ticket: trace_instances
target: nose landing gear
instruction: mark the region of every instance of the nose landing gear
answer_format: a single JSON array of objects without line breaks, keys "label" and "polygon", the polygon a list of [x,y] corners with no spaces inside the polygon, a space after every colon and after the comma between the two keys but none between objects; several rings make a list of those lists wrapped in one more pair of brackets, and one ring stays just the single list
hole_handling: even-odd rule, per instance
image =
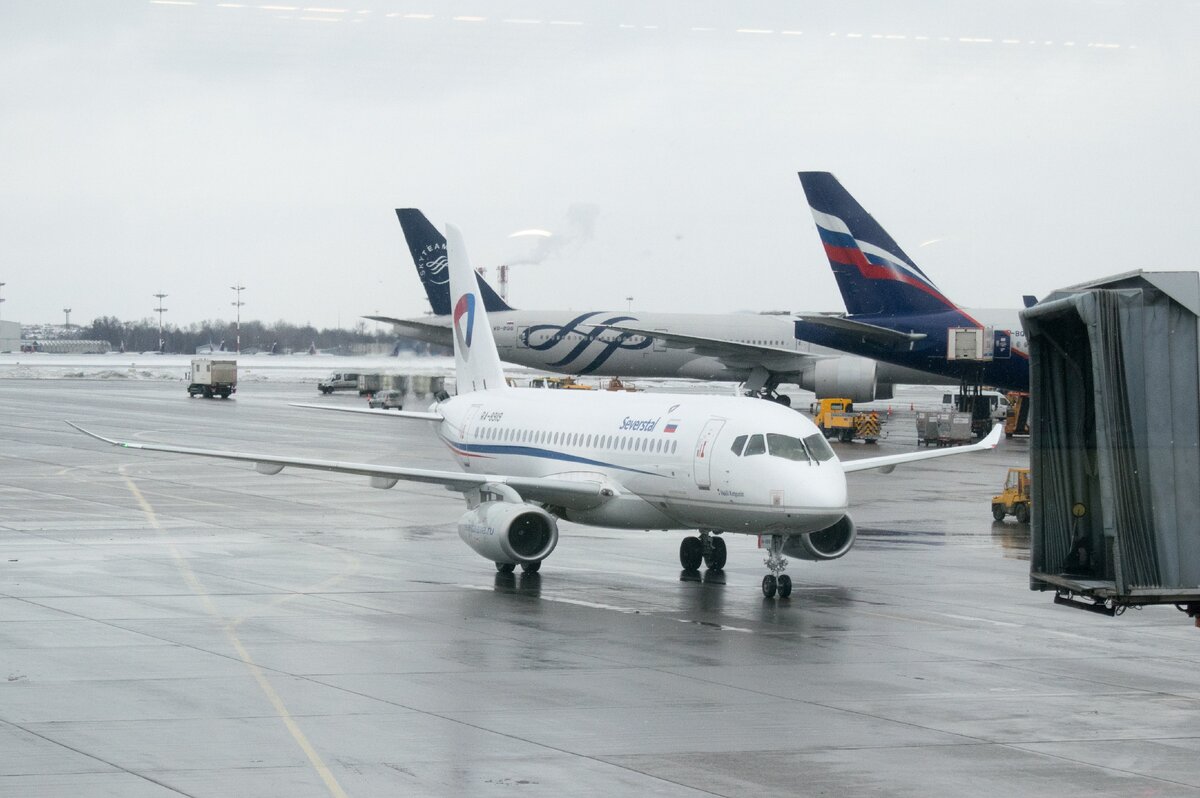
[{"label": "nose landing gear", "polygon": [[781,553],[786,539],[784,535],[774,534],[763,536],[768,554],[764,563],[772,573],[763,577],[762,586],[764,597],[773,599],[777,594],[779,598],[788,598],[792,591],[792,582],[789,576],[783,573],[788,561]]}]

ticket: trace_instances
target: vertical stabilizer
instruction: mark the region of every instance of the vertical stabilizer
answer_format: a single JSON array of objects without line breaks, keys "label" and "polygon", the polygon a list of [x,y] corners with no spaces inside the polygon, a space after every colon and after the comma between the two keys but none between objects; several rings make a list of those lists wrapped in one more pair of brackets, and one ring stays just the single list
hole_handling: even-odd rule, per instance
[{"label": "vertical stabilizer", "polygon": [[[451,314],[451,301],[447,268],[446,239],[428,220],[420,210],[413,208],[397,208],[396,212],[415,266],[426,292],[432,310],[435,315],[446,316]],[[481,276],[477,275],[477,283],[487,311],[506,311],[511,309]]]},{"label": "vertical stabilizer", "polygon": [[453,345],[455,354],[457,390],[459,394],[484,390],[500,390],[506,387],[502,368],[485,305],[482,299],[476,273],[472,270],[461,233],[454,225],[446,225],[446,252],[449,276],[449,295],[453,299],[452,308]]},{"label": "vertical stabilizer", "polygon": [[799,176],[823,245],[847,309],[851,315],[902,316],[937,313],[956,308],[879,224],[850,194],[830,172],[800,172]]}]

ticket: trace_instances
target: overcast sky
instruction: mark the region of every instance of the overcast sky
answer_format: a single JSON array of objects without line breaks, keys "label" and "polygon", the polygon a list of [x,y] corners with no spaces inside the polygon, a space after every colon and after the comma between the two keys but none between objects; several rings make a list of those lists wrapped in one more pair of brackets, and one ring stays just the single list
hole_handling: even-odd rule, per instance
[{"label": "overcast sky", "polygon": [[[148,318],[161,290],[172,324],[233,317],[234,284],[245,284],[243,317],[351,327],[361,314],[419,315],[428,308],[392,209],[409,205],[463,228],[475,266],[533,259],[513,268],[510,301],[524,308],[626,308],[670,311],[843,310],[795,172],[831,170],[949,296],[967,306],[1017,307],[1021,296],[1135,268],[1195,270],[1200,250],[1200,47],[1200,4],[1193,2],[803,2],[435,0],[115,2],[38,0],[0,4],[0,297],[0,318],[30,323],[109,316]],[[559,233],[552,239],[508,238],[530,227]]]}]

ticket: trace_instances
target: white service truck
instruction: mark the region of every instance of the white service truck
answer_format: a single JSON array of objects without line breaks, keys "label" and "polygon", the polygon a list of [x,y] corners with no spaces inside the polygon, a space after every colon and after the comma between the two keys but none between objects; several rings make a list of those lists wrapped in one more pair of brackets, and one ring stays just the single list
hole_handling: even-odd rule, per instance
[{"label": "white service truck", "polygon": [[194,358],[191,362],[189,377],[188,393],[190,397],[203,396],[207,398],[221,397],[226,398],[236,392],[237,378],[237,360],[226,359]]}]

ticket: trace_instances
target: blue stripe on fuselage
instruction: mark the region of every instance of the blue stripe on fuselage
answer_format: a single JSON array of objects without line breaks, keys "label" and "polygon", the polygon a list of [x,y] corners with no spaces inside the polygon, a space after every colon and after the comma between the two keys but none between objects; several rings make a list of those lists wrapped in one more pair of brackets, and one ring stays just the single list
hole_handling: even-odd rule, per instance
[{"label": "blue stripe on fuselage", "polygon": [[620,465],[536,447],[513,445],[485,444],[480,443],[472,444],[459,443],[443,437],[443,441],[452,449],[466,454],[523,456],[609,468],[654,476],[663,476],[653,472]]}]

